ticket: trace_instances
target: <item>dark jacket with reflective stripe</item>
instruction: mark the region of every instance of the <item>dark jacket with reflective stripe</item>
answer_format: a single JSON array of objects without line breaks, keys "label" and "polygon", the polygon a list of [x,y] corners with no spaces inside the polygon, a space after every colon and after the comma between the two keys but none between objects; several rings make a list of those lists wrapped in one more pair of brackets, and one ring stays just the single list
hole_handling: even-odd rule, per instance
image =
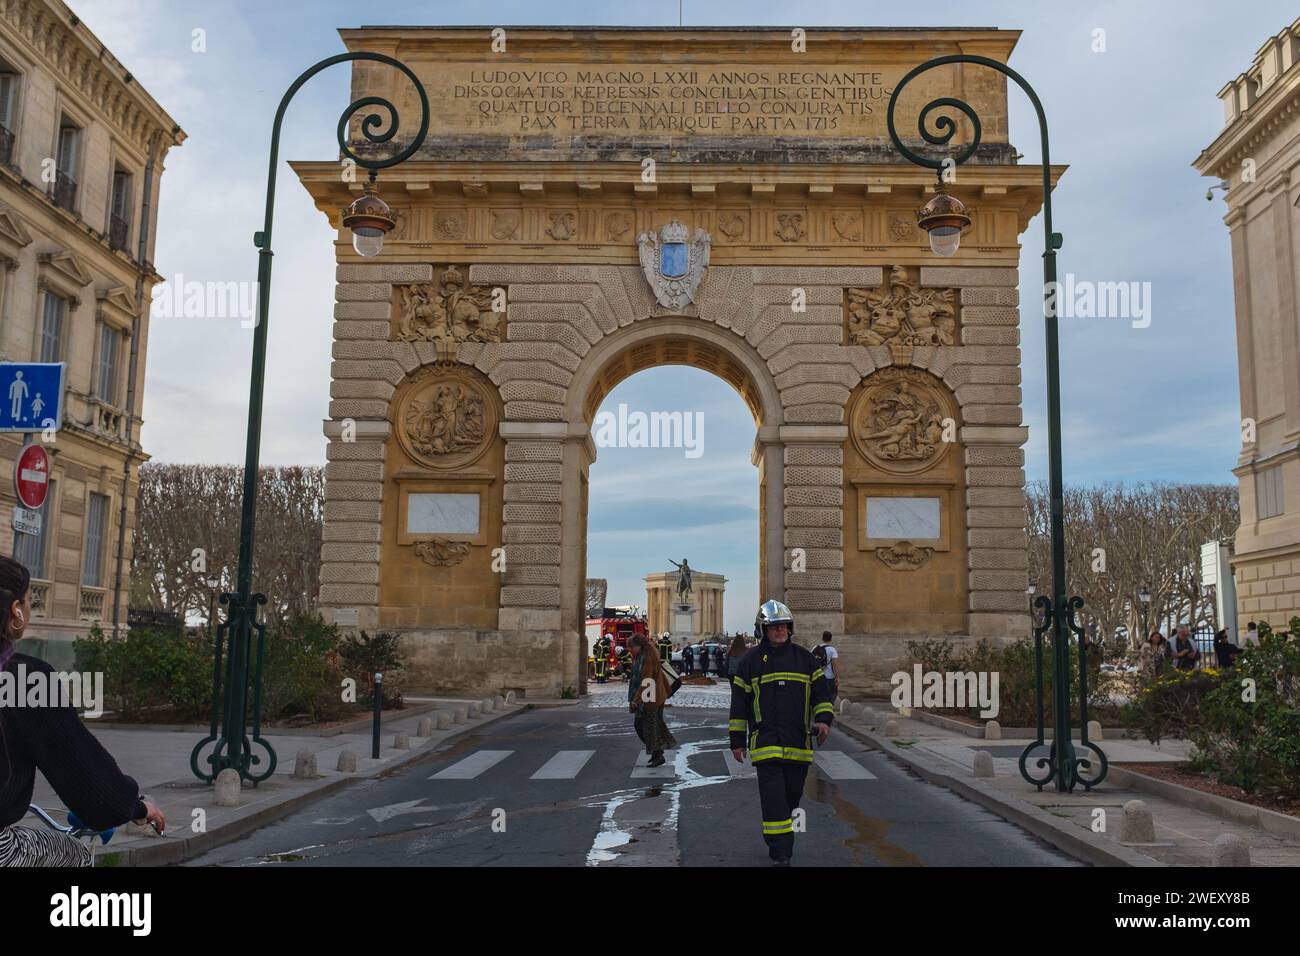
[{"label": "dark jacket with reflective stripe", "polygon": [[832,724],[833,707],[829,685],[809,651],[788,640],[778,648],[764,640],[741,659],[733,678],[729,727],[731,748],[747,747],[753,763],[775,760],[811,762],[813,753],[812,728],[813,723]]}]

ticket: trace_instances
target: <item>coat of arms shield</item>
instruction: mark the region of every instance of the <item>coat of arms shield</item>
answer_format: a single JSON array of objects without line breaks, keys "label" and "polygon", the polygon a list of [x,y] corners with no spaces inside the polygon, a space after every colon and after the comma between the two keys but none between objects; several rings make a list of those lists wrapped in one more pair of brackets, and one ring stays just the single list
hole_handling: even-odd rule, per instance
[{"label": "coat of arms shield", "polygon": [[658,303],[665,308],[676,311],[693,302],[708,263],[711,239],[708,233],[698,228],[691,238],[686,226],[674,218],[657,232],[651,231],[641,234],[637,239],[641,264]]}]

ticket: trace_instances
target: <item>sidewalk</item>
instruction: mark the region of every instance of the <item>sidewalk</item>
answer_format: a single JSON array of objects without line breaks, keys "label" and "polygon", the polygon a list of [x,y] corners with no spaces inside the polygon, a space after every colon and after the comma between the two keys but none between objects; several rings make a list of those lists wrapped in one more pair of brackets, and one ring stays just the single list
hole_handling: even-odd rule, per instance
[{"label": "sidewalk", "polygon": [[[271,778],[257,786],[243,785],[240,807],[216,807],[213,802],[213,788],[194,777],[189,765],[191,749],[208,734],[194,731],[97,728],[92,720],[86,723],[129,776],[160,806],[168,821],[167,835],[159,838],[151,828],[128,825],[119,829],[107,847],[98,847],[96,865],[112,866],[155,865],[180,862],[239,838],[357,780],[369,778],[417,760],[449,740],[474,734],[480,728],[526,710],[521,704],[494,705],[490,712],[482,710],[482,702],[447,698],[421,698],[410,703],[435,704],[434,709],[414,708],[411,714],[388,718],[382,724],[380,759],[372,759],[372,731],[315,736],[301,733],[264,735],[277,753],[277,767]],[[62,802],[39,773],[32,802],[51,811],[57,821],[63,819]],[[316,755],[317,776],[311,780],[293,777],[297,754],[305,750]],[[427,717],[437,723],[437,712],[446,710],[453,721],[449,729],[433,730],[430,737],[415,736],[421,720]],[[358,755],[356,773],[338,772],[338,755],[346,749]],[[394,749],[395,734],[409,734],[410,749]],[[29,816],[22,825],[43,826]],[[255,746],[254,755],[264,752]]]},{"label": "sidewalk", "polygon": [[[1138,788],[1122,764],[1183,761],[1191,745],[1183,741],[1167,741],[1158,747],[1143,740],[1106,739],[1099,742],[1110,763],[1110,775],[1090,792],[1079,786],[1072,794],[1058,793],[1050,784],[1041,791],[1020,776],[1017,759],[1030,739],[982,740],[916,719],[899,717],[886,701],[869,701],[864,717],[854,717],[847,708],[836,716],[837,727],[875,746],[934,784],[945,786],[1079,858],[1098,865],[1143,866],[1210,866],[1215,838],[1226,833],[1236,834],[1250,849],[1252,866],[1300,866],[1300,821],[1271,812],[1241,809],[1247,805],[1225,800],[1207,801],[1199,793],[1182,788]],[[1119,842],[1124,803],[1136,799],[1143,801],[1153,814],[1156,843],[1124,845]],[[976,751],[989,751],[993,757],[994,778],[976,778],[972,769]],[[1098,807],[1105,811],[1105,832],[1092,830]],[[898,733],[885,736],[884,727],[889,719],[898,721]],[[1265,817],[1262,826],[1244,822]],[[1213,801],[1217,813],[1203,809]]]}]

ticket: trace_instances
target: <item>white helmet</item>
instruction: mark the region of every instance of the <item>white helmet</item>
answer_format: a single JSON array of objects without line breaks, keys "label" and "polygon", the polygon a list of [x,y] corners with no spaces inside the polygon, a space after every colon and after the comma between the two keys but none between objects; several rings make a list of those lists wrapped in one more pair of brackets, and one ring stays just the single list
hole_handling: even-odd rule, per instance
[{"label": "white helmet", "polygon": [[794,632],[794,623],[792,615],[788,607],[783,603],[769,599],[760,606],[757,613],[755,623],[755,638],[761,641],[766,637],[766,626],[777,623],[784,623],[788,625],[790,637]]}]

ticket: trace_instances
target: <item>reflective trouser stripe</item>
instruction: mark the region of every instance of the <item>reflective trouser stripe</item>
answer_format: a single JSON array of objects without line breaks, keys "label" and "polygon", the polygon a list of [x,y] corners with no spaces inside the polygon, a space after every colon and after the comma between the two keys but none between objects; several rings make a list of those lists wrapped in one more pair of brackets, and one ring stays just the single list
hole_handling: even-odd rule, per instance
[{"label": "reflective trouser stripe", "polygon": [[793,833],[793,820],[790,818],[782,821],[761,821],[764,835],[786,833]]}]

